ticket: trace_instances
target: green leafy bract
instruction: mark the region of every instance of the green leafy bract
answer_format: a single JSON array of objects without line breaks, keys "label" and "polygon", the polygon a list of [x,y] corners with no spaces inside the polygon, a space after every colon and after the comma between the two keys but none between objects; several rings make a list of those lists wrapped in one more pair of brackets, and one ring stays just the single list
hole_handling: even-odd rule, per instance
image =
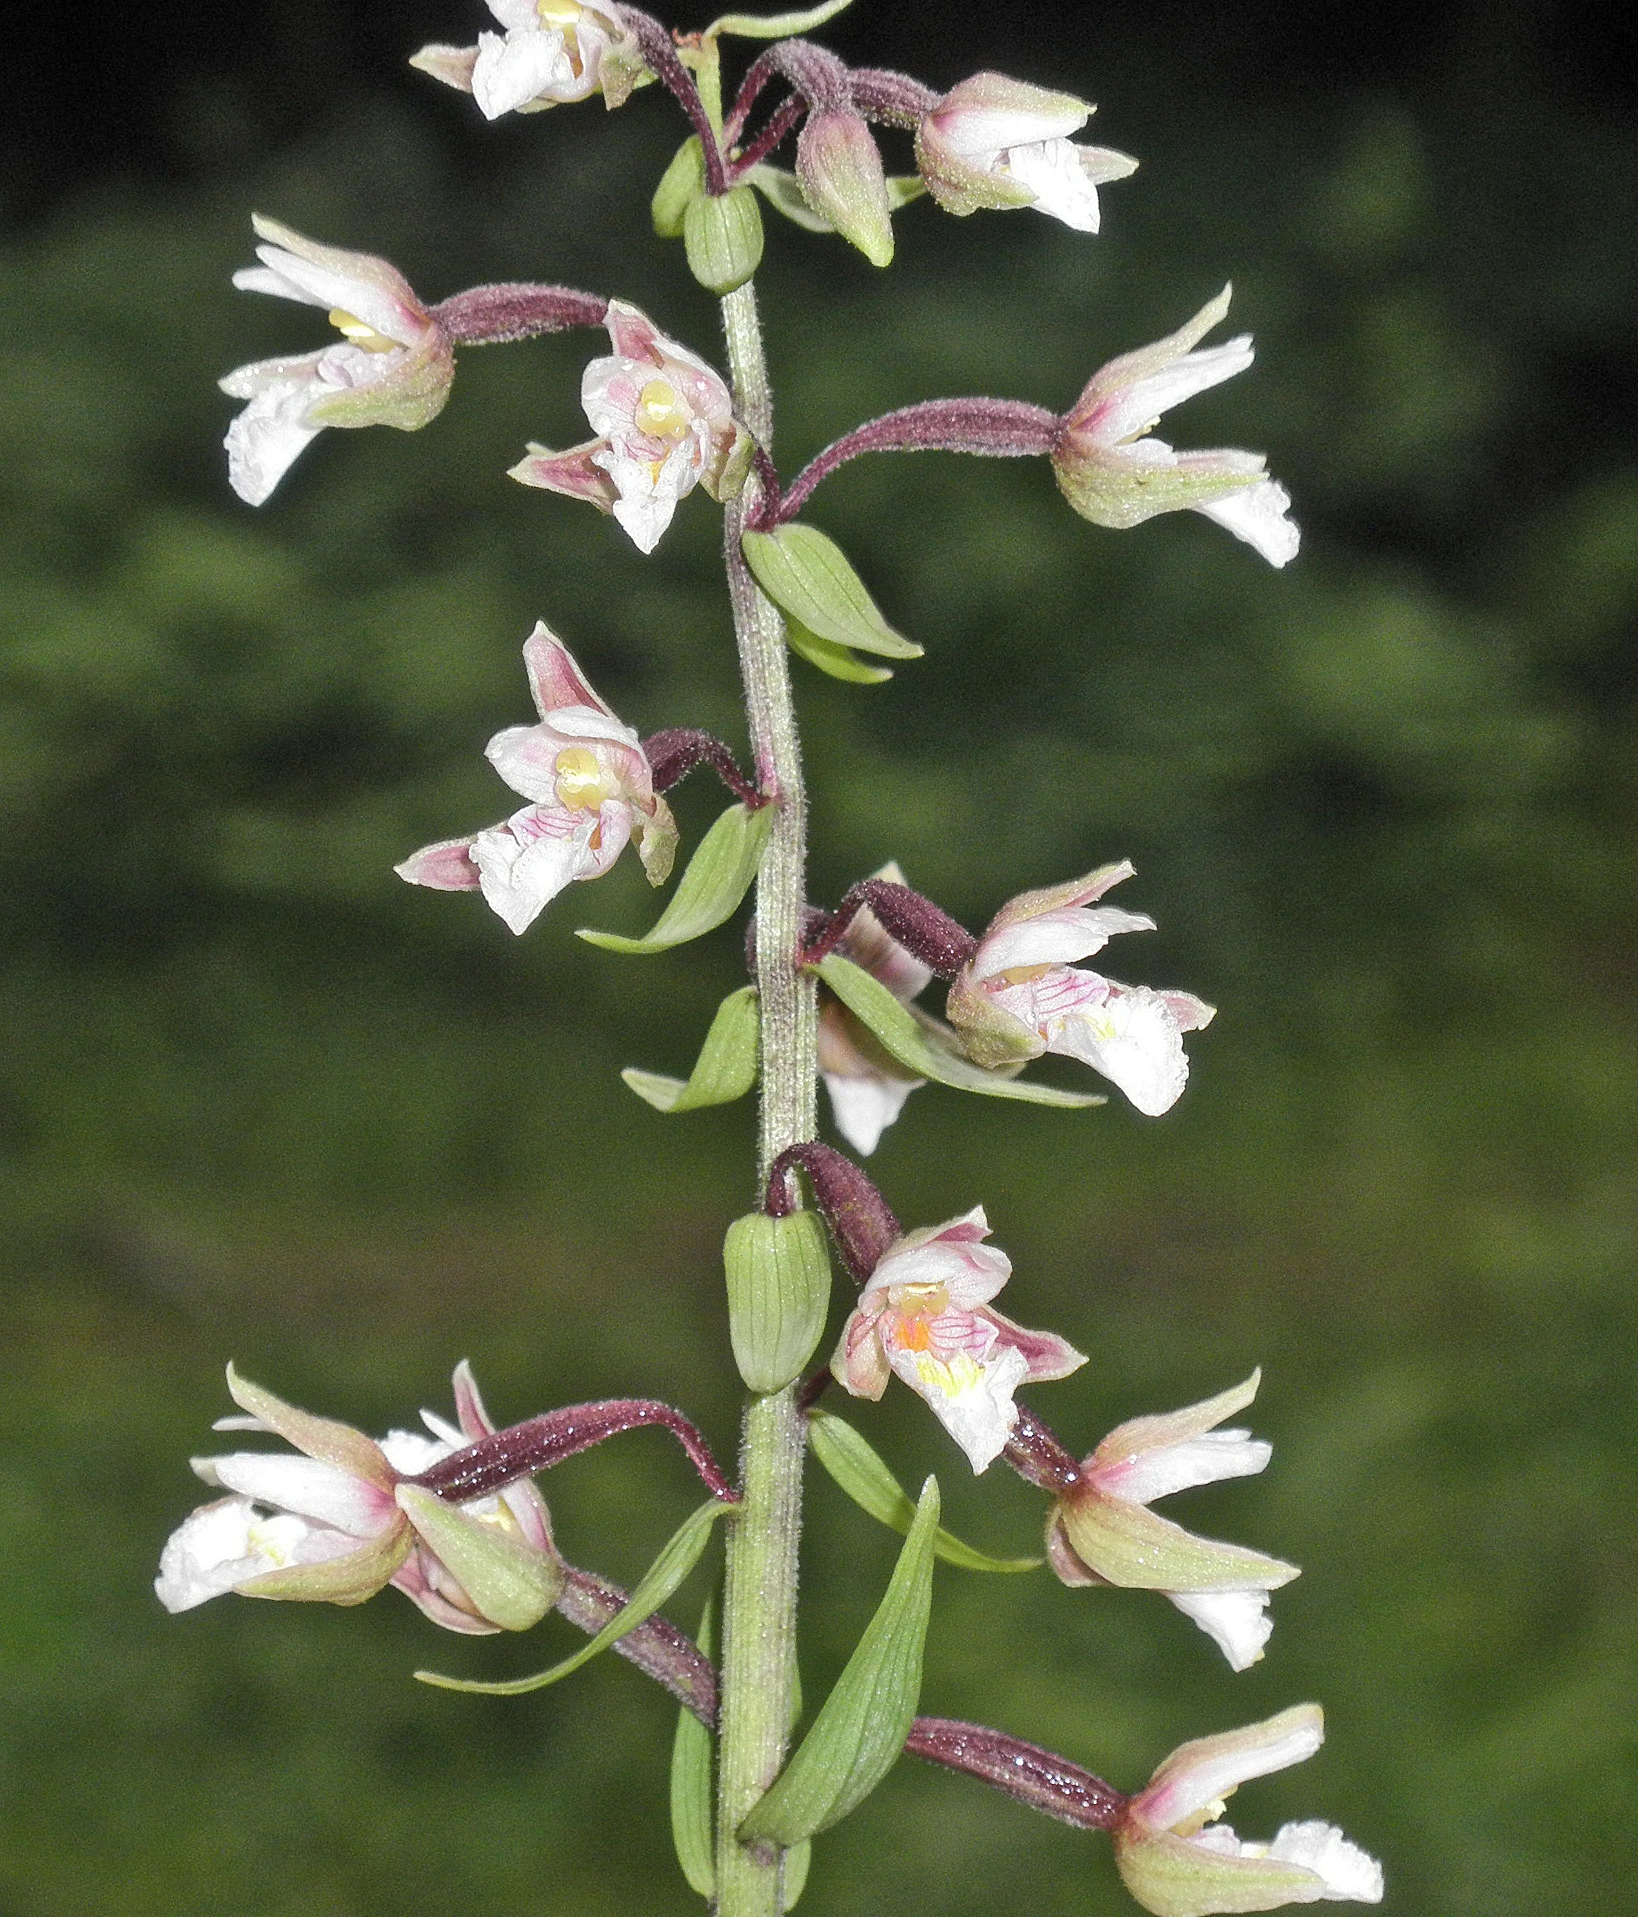
[{"label": "green leafy bract", "polygon": [[[858,1506],[886,1527],[907,1535],[917,1508],[880,1456],[857,1429],[836,1414],[815,1410],[809,1413],[808,1439],[816,1457],[835,1482]],[[995,1573],[1022,1573],[1038,1569],[1044,1561],[1038,1557],[998,1558],[977,1550],[941,1527],[935,1534],[934,1553],[940,1560],[971,1571]]]},{"label": "green leafy bract", "polygon": [[1108,1102],[1102,1095],[1077,1093],[1023,1080],[977,1065],[920,1023],[912,1011],[869,973],[834,952],[816,967],[821,978],[899,1063],[917,1076],[958,1089],[1004,1098],[1068,1108],[1079,1108]]},{"label": "green leafy bract", "polygon": [[[708,1901],[716,1895],[713,1831],[713,1734],[687,1707],[679,1711],[674,1741],[670,1777],[670,1812],[674,1846],[679,1864],[690,1887]],[[709,1658],[712,1648],[713,1604],[708,1600],[695,1640],[701,1653]]]},{"label": "green leafy bract", "polygon": [[754,878],[773,822],[774,806],[769,803],[753,810],[739,803],[722,814],[704,836],[659,920],[646,937],[634,938],[582,928],[576,935],[607,950],[649,956],[701,936],[724,922],[735,911]]},{"label": "green leafy bract", "polygon": [[688,1080],[626,1067],[620,1075],[629,1088],[657,1110],[670,1114],[733,1102],[746,1094],[755,1082],[758,1065],[759,1033],[759,1001],[755,986],[746,986],[728,995],[718,1007]]},{"label": "green leafy bract", "polygon": [[823,640],[881,656],[908,659],[922,656],[923,648],[904,638],[888,625],[848,559],[834,541],[814,527],[792,522],[767,531],[746,531],[741,542],[746,561],[764,591],[786,613]]},{"label": "green leafy bract", "polygon": [[739,1828],[740,1839],[790,1846],[833,1825],[855,1808],[884,1778],[900,1754],[919,1700],[923,1651],[929,1616],[939,1497],[936,1479],[929,1475],[886,1593],[812,1726],[780,1776]]},{"label": "green leafy bract", "polygon": [[[826,233],[836,230],[831,221],[812,207],[802,189],[800,181],[794,173],[765,163],[758,163],[743,175],[744,180],[761,191],[773,208],[797,225],[811,232]],[[886,182],[889,211],[895,211],[925,195],[927,188],[918,175],[887,176]]]},{"label": "green leafy bract", "polygon": [[849,648],[818,636],[788,614],[785,621],[787,643],[792,651],[829,676],[845,682],[860,684],[879,684],[894,677],[892,668],[868,665]]},{"label": "green leafy bract", "polygon": [[829,21],[851,4],[853,0],[822,0],[821,4],[807,9],[768,16],[733,14],[721,16],[702,32],[701,38],[706,40],[724,36],[757,39],[780,39],[804,34]]},{"label": "green leafy bract", "polygon": [[712,1524],[736,1507],[714,1498],[694,1511],[670,1538],[630,1596],[625,1606],[580,1650],[545,1671],[519,1679],[491,1682],[460,1680],[423,1670],[414,1673],[419,1681],[450,1690],[491,1695],[520,1695],[551,1685],[575,1671],[628,1634],[664,1604],[692,1570],[705,1550]]}]

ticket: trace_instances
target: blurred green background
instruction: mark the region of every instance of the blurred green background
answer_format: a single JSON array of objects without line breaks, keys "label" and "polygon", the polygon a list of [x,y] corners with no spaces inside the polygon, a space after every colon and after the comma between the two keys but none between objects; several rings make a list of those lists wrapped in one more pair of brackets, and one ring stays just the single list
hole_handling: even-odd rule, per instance
[{"label": "blurred green background", "polygon": [[[1280,575],[1193,514],[1107,535],[1065,510],[1043,463],[896,459],[850,466],[811,508],[928,656],[879,689],[842,688],[797,666],[814,796],[816,899],[889,859],[974,926],[1013,891],[1129,854],[1161,933],[1120,952],[1117,971],[1215,1000],[1187,1098],[1164,1122],[917,1094],[871,1165],[907,1223],[984,1203],[1017,1268],[1008,1308],[1069,1335],[1093,1362],[1034,1402],[1073,1443],[1266,1369],[1254,1425],[1276,1443],[1268,1475],[1179,1502],[1177,1517],[1299,1561],[1266,1662],[1240,1677],[1163,1601],[940,1570],[924,1708],[1001,1723],[1133,1786],[1179,1740],[1322,1698],[1333,1740],[1305,1770],[1243,1791],[1239,1827],[1328,1815],[1387,1862],[1389,1912],[1567,1917],[1616,1908],[1633,1859],[1635,1550],[1632,625],[1638,597],[1632,106],[1547,7],[1390,14],[1340,44],[1299,7],[1221,16],[1175,2],[1099,31],[1068,10],[993,23],[865,1],[825,38],[945,84],[986,63],[1099,97],[1098,137],[1142,157],[1092,242],[1034,218],[904,213],[892,272],[770,219],[765,297],[786,472],[864,415],[938,394],[990,391],[1064,407],[1102,360],[1174,328],[1231,276],[1258,367],[1171,421],[1176,441],[1267,448],[1308,532],[1301,561]],[[148,1589],[161,1540],[191,1504],[227,1357],[286,1396],[377,1431],[447,1399],[449,1367],[468,1354],[502,1418],[616,1391],[669,1396],[733,1449],[717,1246],[750,1195],[750,1107],[662,1120],[619,1084],[622,1064],[681,1071],[739,965],[737,932],[647,961],[593,952],[573,927],[642,928],[653,908],[632,861],[515,940],[477,904],[402,887],[394,860],[508,809],[480,747],[529,712],[517,648],[544,615],[629,722],[742,731],[709,502],[696,495],[651,560],[590,511],[505,479],[526,438],[572,444],[587,336],[464,356],[449,411],[425,434],[327,433],[259,513],[228,495],[219,452],[228,365],[320,344],[320,316],[231,292],[254,205],[324,240],[391,256],[429,298],[490,277],[546,277],[620,293],[714,356],[715,314],[644,214],[678,131],[658,94],[481,129],[468,103],[392,68],[421,38],[469,38],[476,8],[340,9],[313,1],[136,55],[134,15],[83,98],[55,55],[58,138],[9,173],[0,384],[0,805],[5,809],[0,1162],[10,1386],[3,1425],[0,1908],[5,1917],[382,1917],[402,1910],[577,1917],[697,1910],[671,1859],[663,1811],[669,1702],[614,1658],[549,1692],[504,1703],[426,1691],[411,1669],[517,1675],[569,1648],[555,1620],[527,1643],[446,1638],[391,1592],[359,1611],[223,1603],[171,1620]],[[1106,1845],[910,1763],[820,1847],[803,1908],[814,1916],[1122,1912]],[[636,1436],[563,1467],[547,1485],[568,1554],[629,1580],[698,1495],[659,1437]],[[806,1532],[804,1680],[821,1696],[878,1595],[895,1547],[820,1479]],[[1040,1499],[997,1473],[980,1481],[898,1391],[858,1418],[907,1481],[937,1468],[955,1527],[994,1550],[1030,1549]],[[695,838],[721,801],[689,785],[677,809]]]}]

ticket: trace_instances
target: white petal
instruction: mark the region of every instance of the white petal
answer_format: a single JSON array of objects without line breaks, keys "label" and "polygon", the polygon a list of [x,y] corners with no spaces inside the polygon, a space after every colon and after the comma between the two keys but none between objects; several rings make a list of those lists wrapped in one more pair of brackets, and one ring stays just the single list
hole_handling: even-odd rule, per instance
[{"label": "white petal", "polygon": [[968,1457],[975,1474],[983,1472],[1004,1447],[1018,1418],[1012,1392],[1026,1379],[1028,1365],[1021,1351],[1002,1345],[982,1364],[963,1355],[949,1365],[926,1354],[894,1350],[888,1353],[893,1370],[923,1398]]},{"label": "white petal", "polygon": [[1198,1746],[1185,1746],[1161,1767],[1168,1774],[1163,1788],[1150,1801],[1152,1816],[1172,1829],[1188,1821],[1251,1778],[1270,1774],[1304,1761],[1318,1751],[1324,1740],[1323,1715],[1316,1706],[1297,1706],[1260,1725],[1198,1741]]},{"label": "white petal", "polygon": [[315,1520],[358,1539],[377,1536],[395,1517],[391,1497],[334,1464],[293,1454],[238,1453],[199,1462],[209,1465],[215,1483],[262,1503]]},{"label": "white petal", "polygon": [[1216,1481],[1260,1473],[1270,1460],[1272,1447],[1267,1441],[1253,1439],[1243,1428],[1207,1432],[1176,1444],[1164,1445],[1097,1472],[1100,1487],[1121,1498],[1146,1505],[1160,1497]]},{"label": "white petal", "polygon": [[983,979],[1014,968],[1042,964],[1067,965],[1096,953],[1106,945],[1110,937],[1125,933],[1157,929],[1148,916],[1114,907],[1068,907],[1032,915],[985,937],[973,961],[974,976]]},{"label": "white petal", "polygon": [[240,289],[276,292],[323,309],[344,311],[361,320],[387,338],[408,345],[421,326],[385,288],[369,280],[343,275],[269,243],[256,249],[267,273],[267,281],[257,278],[257,269],[245,269],[233,277]]},{"label": "white petal", "polygon": [[1005,172],[1035,194],[1034,208],[1078,231],[1095,233],[1099,230],[1100,212],[1096,186],[1082,165],[1080,150],[1066,137],[1010,147],[1004,155]]},{"label": "white petal", "polygon": [[1273,566],[1282,568],[1297,554],[1301,531],[1288,516],[1291,500],[1285,488],[1270,478],[1257,484],[1195,508],[1250,545]]},{"label": "white petal", "polygon": [[679,499],[695,486],[704,463],[696,459],[692,441],[676,446],[656,470],[653,462],[627,455],[617,446],[591,456],[594,463],[608,472],[619,494],[612,508],[613,515],[641,552],[651,553],[670,523]]},{"label": "white petal", "polygon": [[926,1081],[889,1078],[883,1075],[851,1076],[828,1072],[823,1075],[829,1093],[836,1129],[855,1150],[866,1156],[874,1151],[885,1129],[896,1121],[909,1094]]},{"label": "white petal", "polygon": [[250,505],[263,504],[301,452],[323,428],[306,424],[307,407],[313,389],[311,380],[291,380],[262,388],[230,425],[224,441],[229,460],[229,482],[235,492]]},{"label": "white petal", "polygon": [[[394,1469],[407,1476],[416,1476],[469,1441],[456,1431],[452,1441],[445,1441],[416,1432],[395,1429],[390,1431],[379,1442],[381,1449]],[[431,1414],[423,1411],[422,1416],[431,1422]]]},{"label": "white petal", "polygon": [[1177,1021],[1160,996],[1146,987],[1114,986],[1104,1004],[1052,1022],[1054,1027],[1047,1035],[1047,1050],[1079,1058],[1113,1081],[1140,1113],[1159,1117],[1174,1104],[1186,1085],[1188,1066]]},{"label": "white petal", "polygon": [[1013,107],[981,107],[965,104],[934,116],[938,137],[953,152],[982,165],[1008,149],[1055,140],[1079,130],[1088,120],[1089,112],[1081,103],[1066,100],[1064,108],[1056,113]]},{"label": "white petal", "polygon": [[[230,1591],[249,1578],[292,1563],[311,1528],[302,1519],[291,1516],[259,1517],[250,1499],[234,1497],[199,1507],[172,1533],[163,1550],[155,1590],[163,1605],[176,1614]],[[342,1548],[355,1548],[355,1539],[342,1538]]]},{"label": "white petal", "polygon": [[1380,1902],[1383,1895],[1383,1875],[1380,1863],[1346,1838],[1339,1829],[1316,1819],[1284,1825],[1268,1848],[1267,1855],[1272,1859],[1299,1864],[1316,1872],[1326,1882],[1322,1900]]},{"label": "white petal", "polygon": [[565,88],[573,88],[577,80],[560,31],[521,27],[503,37],[489,33],[480,34],[472,76],[472,93],[484,116],[489,120],[545,97],[560,98]]},{"label": "white petal", "polygon": [[1165,1593],[1174,1605],[1200,1627],[1218,1645],[1233,1670],[1241,1671],[1260,1660],[1272,1631],[1272,1620],[1266,1616],[1268,1593],[1260,1590],[1215,1592],[1201,1591]]},{"label": "white petal", "polygon": [[860,1295],[865,1298],[898,1286],[942,1285],[948,1291],[951,1303],[961,1309],[973,1309],[992,1300],[1009,1280],[1012,1268],[1008,1257],[999,1247],[969,1242],[940,1242],[937,1238],[891,1252],[880,1261]]},{"label": "white petal", "polygon": [[1123,393],[1114,414],[1115,438],[1140,430],[1183,401],[1226,380],[1249,368],[1254,358],[1251,335],[1241,335],[1210,348],[1196,349],[1139,379]]}]

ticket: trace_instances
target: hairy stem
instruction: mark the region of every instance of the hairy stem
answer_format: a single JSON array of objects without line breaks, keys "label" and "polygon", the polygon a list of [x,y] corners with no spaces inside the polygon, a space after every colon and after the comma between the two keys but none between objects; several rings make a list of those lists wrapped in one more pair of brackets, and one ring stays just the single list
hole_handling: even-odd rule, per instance
[{"label": "hairy stem", "polygon": [[[796,1593],[804,1430],[793,1387],[751,1400],[744,1418],[741,1455],[742,1508],[729,1520],[719,1731],[716,1909],[719,1917],[781,1917],[782,1853],[739,1843],[736,1831],[777,1775],[785,1753],[794,1690]],[[806,810],[782,619],[751,576],[739,548],[748,500],[730,503],[725,514],[725,559],[758,783],[779,806],[756,893],[756,968],[761,1010],[762,1084],[758,1191],[781,1151],[814,1136],[817,1016],[814,982],[798,969],[804,890]],[[737,414],[765,449],[771,438],[772,406],[753,287],[747,284],[723,299],[723,314]]]}]

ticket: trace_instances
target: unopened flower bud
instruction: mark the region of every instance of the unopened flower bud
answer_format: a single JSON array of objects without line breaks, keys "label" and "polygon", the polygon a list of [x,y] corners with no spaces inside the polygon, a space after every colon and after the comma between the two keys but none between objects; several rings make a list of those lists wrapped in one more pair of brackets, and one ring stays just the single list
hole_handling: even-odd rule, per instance
[{"label": "unopened flower bud", "polygon": [[894,249],[887,184],[880,152],[865,120],[853,111],[840,107],[816,110],[809,115],[798,138],[796,164],[804,194],[812,208],[878,267],[885,267],[893,259]]}]

